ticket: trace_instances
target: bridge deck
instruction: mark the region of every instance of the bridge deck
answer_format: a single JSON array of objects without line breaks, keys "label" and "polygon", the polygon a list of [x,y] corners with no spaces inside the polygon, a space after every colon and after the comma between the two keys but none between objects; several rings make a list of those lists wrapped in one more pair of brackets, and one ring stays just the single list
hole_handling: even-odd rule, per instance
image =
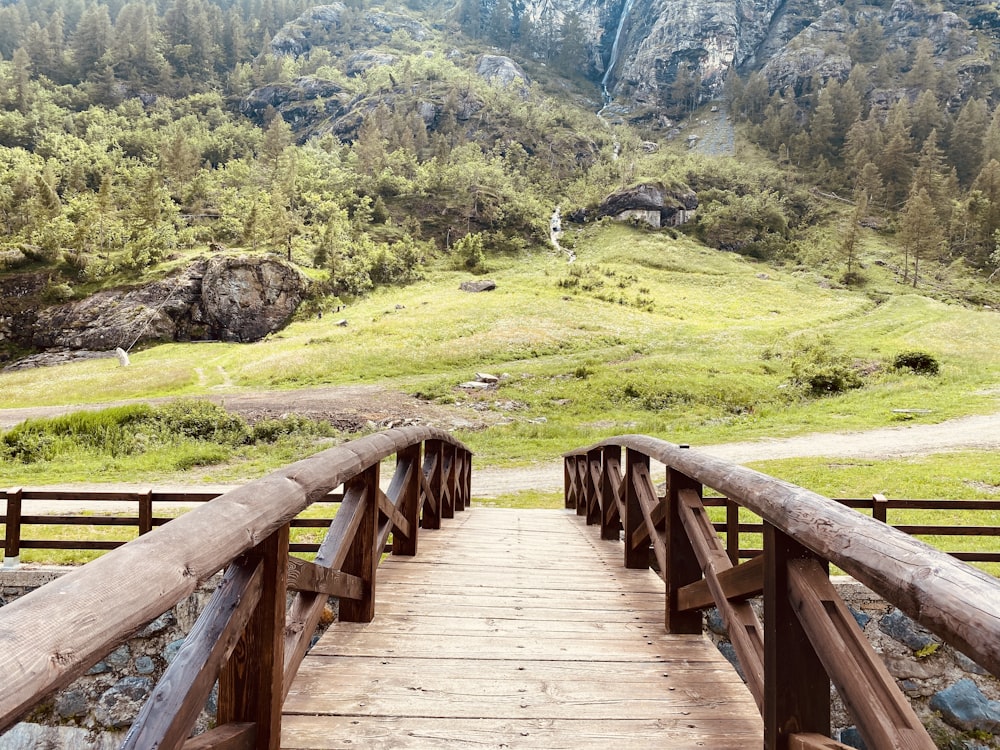
[{"label": "bridge deck", "polygon": [[725,658],[702,636],[671,636],[663,633],[663,585],[653,572],[626,570],[621,565],[622,545],[603,541],[572,512],[475,509],[446,522],[448,530],[422,534],[417,558],[388,558],[378,571],[376,620],[370,624],[335,623],[304,660],[285,705],[282,745],[286,750],[341,748],[612,748],[748,748],[762,745],[762,723],[751,696]]}]

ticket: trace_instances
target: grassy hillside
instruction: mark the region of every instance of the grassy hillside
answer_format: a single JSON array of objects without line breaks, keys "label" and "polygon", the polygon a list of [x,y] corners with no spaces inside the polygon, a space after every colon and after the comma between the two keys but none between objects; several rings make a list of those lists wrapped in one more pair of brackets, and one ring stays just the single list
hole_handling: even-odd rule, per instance
[{"label": "grassy hillside", "polygon": [[[568,265],[564,256],[538,254],[489,259],[488,274],[499,285],[495,292],[473,295],[457,289],[468,274],[439,268],[426,280],[401,288],[379,290],[340,313],[349,323],[339,328],[334,316],[304,319],[258,344],[169,344],[134,353],[127,369],[107,359],[33,371],[0,374],[0,408],[253,389],[374,382],[441,402],[483,402],[479,407],[502,412],[510,422],[483,432],[460,434],[487,465],[552,459],[562,451],[613,434],[636,431],[694,444],[835,429],[858,429],[908,420],[938,421],[958,415],[996,410],[1000,393],[1000,354],[997,350],[998,312],[945,304],[898,285],[886,270],[870,264],[864,290],[838,288],[813,271],[769,265],[704,247],[690,238],[603,224],[583,230],[576,239],[578,261]],[[937,376],[892,368],[893,357],[908,350],[924,350],[941,364]],[[503,376],[497,391],[468,393],[456,387],[481,370]]]}]

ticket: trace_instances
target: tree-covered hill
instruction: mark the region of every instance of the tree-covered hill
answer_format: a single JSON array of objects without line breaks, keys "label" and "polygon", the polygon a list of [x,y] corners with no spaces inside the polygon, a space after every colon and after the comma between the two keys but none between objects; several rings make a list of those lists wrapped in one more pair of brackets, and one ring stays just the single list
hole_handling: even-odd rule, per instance
[{"label": "tree-covered hill", "polygon": [[[636,110],[633,124],[601,118],[600,80],[564,31],[572,16],[555,17],[549,34],[518,23],[517,8],[494,4],[419,2],[389,8],[358,0],[315,7],[300,0],[171,0],[157,3],[66,0],[22,1],[0,7],[0,154],[0,339],[8,357],[24,352],[10,321],[38,307],[161,276],[201,255],[233,250],[277,253],[308,271],[318,295],[359,296],[377,285],[414,281],[432,264],[476,270],[491,253],[517,253],[547,244],[550,214],[560,204],[565,215],[586,216],[612,191],[644,182],[692,187],[701,203],[696,220],[683,229],[714,248],[822,268],[834,279],[860,284],[856,260],[865,235],[895,252],[901,278],[916,284],[933,263],[939,286],[955,276],[987,278],[1000,262],[1000,128],[991,63],[997,49],[988,24],[977,27],[976,51],[987,63],[961,97],[943,83],[956,69],[945,52],[886,35],[882,44],[870,19],[892,9],[846,3],[847,27],[876,40],[852,42],[846,77],[776,90],[766,72],[732,71],[728,96],[741,131],[772,156],[747,146],[738,162],[705,158],[686,152],[676,134],[699,126],[700,112],[671,111],[669,126]],[[852,206],[809,192],[814,184],[849,200]],[[873,85],[901,93],[883,107]],[[965,298],[984,300],[981,287],[963,282]],[[615,108],[628,120],[629,101]]]}]

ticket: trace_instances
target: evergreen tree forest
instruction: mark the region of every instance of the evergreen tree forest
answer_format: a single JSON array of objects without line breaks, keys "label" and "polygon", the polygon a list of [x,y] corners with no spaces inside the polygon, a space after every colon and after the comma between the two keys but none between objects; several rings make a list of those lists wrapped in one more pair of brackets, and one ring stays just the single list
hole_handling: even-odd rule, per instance
[{"label": "evergreen tree forest", "polygon": [[[20,0],[0,5],[0,272],[48,273],[48,302],[80,297],[98,288],[137,283],[206,252],[233,250],[277,253],[310,272],[322,293],[353,297],[381,284],[404,283],[420,276],[430,259],[475,271],[489,255],[545,245],[551,210],[594,209],[609,192],[646,180],[693,188],[702,202],[697,221],[685,229],[714,247],[766,258],[796,257],[799,232],[829,219],[808,189],[811,183],[850,202],[853,216],[842,240],[848,282],[856,270],[854,245],[860,225],[895,234],[906,280],[916,283],[923,263],[958,262],[987,277],[1000,263],[1000,115],[992,73],[961,97],[952,84],[959,59],[918,44],[912,52],[883,49],[877,29],[859,25],[851,74],[798,90],[772,90],[761,73],[731,77],[728,105],[751,141],[772,154],[770,162],[703,159],[678,148],[646,148],[665,134],[600,120],[598,82],[588,78],[581,22],[575,15],[533,22],[507,3],[460,2],[453,5],[414,0],[393,9],[351,0],[307,29],[294,23],[313,7],[307,0]],[[475,71],[482,52],[513,55],[529,75],[500,86]],[[872,105],[872,89],[904,79],[906,92],[885,106]]]},{"label": "evergreen tree forest", "polygon": [[901,244],[903,276],[917,285],[921,260],[963,263],[973,269],[994,273],[1000,264],[1000,82],[995,70],[1000,51],[996,31],[1000,24],[996,11],[982,5],[979,31],[972,38],[953,35],[941,46],[921,38],[910,47],[889,43],[882,27],[863,13],[863,6],[847,3],[855,30],[845,42],[850,59],[839,75],[776,90],[761,72],[731,79],[728,95],[733,114],[745,125],[748,138],[772,154],[779,165],[803,172],[812,182],[853,202],[854,212],[843,242],[850,263],[859,223],[894,230]]}]

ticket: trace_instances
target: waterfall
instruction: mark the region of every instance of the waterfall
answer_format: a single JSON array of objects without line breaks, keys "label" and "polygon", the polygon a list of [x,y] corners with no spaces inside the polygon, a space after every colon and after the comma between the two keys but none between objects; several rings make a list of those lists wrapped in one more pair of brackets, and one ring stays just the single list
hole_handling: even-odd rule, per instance
[{"label": "waterfall", "polygon": [[618,60],[619,51],[619,47],[624,28],[634,0],[625,0],[620,17],[613,43],[608,65],[601,82],[602,90],[606,103],[610,103],[611,97],[607,87],[616,64]]}]

